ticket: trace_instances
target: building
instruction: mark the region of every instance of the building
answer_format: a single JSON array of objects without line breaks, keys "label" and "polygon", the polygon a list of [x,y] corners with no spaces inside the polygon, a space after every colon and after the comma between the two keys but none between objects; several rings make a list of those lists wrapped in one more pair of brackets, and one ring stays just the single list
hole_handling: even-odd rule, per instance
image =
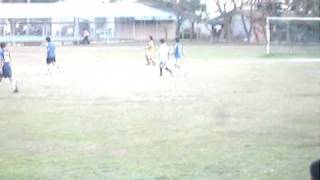
[{"label": "building", "polygon": [[149,35],[153,35],[157,39],[163,38],[174,39],[176,28],[176,16],[172,13],[149,7],[139,3],[130,2],[114,3],[104,3],[98,2],[94,3],[90,3],[79,1],[64,1],[66,2],[48,3],[33,3],[29,4],[23,3],[15,3],[11,4],[7,3],[0,4],[1,13],[0,14],[0,41],[15,42],[43,41],[44,37],[51,36],[55,41],[70,42],[79,42],[82,37],[82,33],[85,29],[89,31],[91,40],[96,41],[145,40]]}]

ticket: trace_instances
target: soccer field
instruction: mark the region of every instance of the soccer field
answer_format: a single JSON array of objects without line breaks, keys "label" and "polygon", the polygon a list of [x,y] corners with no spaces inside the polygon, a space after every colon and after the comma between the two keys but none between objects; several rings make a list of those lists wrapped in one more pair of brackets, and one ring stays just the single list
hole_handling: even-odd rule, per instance
[{"label": "soccer field", "polygon": [[296,180],[309,179],[308,169],[311,162],[320,157],[320,58],[273,58],[263,56],[264,48],[255,46],[229,46],[187,45],[185,49],[188,59],[187,67],[175,71],[174,78],[167,74],[160,78],[157,66],[145,66],[143,46],[77,46],[57,47],[57,62],[59,66],[52,74],[46,75],[45,54],[45,47],[12,47],[13,72],[19,84],[20,92],[12,95],[10,84],[4,80],[0,86],[0,180],[103,180],[107,179],[160,180],[223,180],[227,179],[248,180]]}]

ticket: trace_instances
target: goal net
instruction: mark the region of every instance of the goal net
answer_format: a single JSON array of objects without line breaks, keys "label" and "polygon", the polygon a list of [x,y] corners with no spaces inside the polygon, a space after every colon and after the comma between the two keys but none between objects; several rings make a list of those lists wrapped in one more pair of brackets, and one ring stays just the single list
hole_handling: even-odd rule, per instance
[{"label": "goal net", "polygon": [[268,54],[288,54],[299,55],[320,57],[320,17],[267,17],[266,30],[267,39],[266,52]]}]

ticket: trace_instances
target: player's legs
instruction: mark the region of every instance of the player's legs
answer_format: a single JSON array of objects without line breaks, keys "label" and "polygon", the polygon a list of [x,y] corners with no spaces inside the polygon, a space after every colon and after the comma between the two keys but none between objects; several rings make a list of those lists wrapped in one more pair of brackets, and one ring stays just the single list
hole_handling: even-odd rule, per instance
[{"label": "player's legs", "polygon": [[89,37],[87,35],[85,38],[85,44],[89,45],[90,44]]},{"label": "player's legs", "polygon": [[165,66],[165,62],[160,62],[159,69],[160,67],[160,76],[164,75],[163,74],[163,69]]},{"label": "player's legs", "polygon": [[160,76],[164,75],[163,74],[163,69],[165,69],[167,71],[173,76],[173,73],[171,69],[167,66],[165,62],[160,62]]},{"label": "player's legs", "polygon": [[181,59],[180,58],[176,58],[175,60],[175,64],[174,67],[180,69],[181,69],[181,65],[180,65],[181,63]]},{"label": "player's legs", "polygon": [[56,66],[56,61],[55,57],[51,58],[47,58],[47,62],[46,60],[47,64],[47,74],[50,74],[52,71],[53,67],[59,68],[60,67]]},{"label": "player's legs", "polygon": [[173,75],[173,74],[172,70],[167,67],[165,67],[165,70],[169,72],[171,75],[172,77]]},{"label": "player's legs", "polygon": [[153,57],[151,58],[150,59],[150,60],[153,66],[157,65],[156,64]]},{"label": "player's legs", "polygon": [[9,79],[11,83],[13,89],[13,93],[17,93],[18,91],[18,87],[16,79],[15,81],[11,76]]},{"label": "player's legs", "polygon": [[152,64],[154,67],[156,65],[155,60],[154,61],[155,57],[155,53],[151,52],[150,53],[149,60]]},{"label": "player's legs", "polygon": [[[17,82],[12,78],[12,71],[11,67],[9,63],[5,63],[3,67],[3,78],[8,78],[10,81],[13,88],[13,92],[15,93],[18,92]],[[2,77],[1,78],[2,80]]]},{"label": "player's legs", "polygon": [[50,66],[51,62],[50,58],[47,57],[46,59],[47,69],[47,74],[51,73],[50,72]]},{"label": "player's legs", "polygon": [[54,57],[51,64],[53,64],[51,65],[57,69],[59,69],[59,67],[56,63],[56,58]]},{"label": "player's legs", "polygon": [[149,57],[147,56],[146,55],[147,64],[145,65],[150,65],[151,64],[150,61]]},{"label": "player's legs", "polygon": [[145,56],[147,63],[146,65],[150,65],[151,64],[150,61],[150,57],[151,57],[149,52],[146,52]]}]

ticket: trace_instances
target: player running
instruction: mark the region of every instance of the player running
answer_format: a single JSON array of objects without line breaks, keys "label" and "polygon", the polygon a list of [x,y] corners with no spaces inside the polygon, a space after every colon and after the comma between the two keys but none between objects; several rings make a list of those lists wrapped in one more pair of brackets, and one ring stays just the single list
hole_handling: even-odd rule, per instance
[{"label": "player running", "polygon": [[12,74],[11,61],[10,52],[7,47],[6,44],[7,43],[1,43],[0,46],[1,46],[0,55],[0,82],[1,82],[3,78],[8,78],[10,81],[12,85],[13,89],[13,93],[17,93],[18,91],[17,81],[12,78]]},{"label": "player running", "polygon": [[172,70],[168,67],[170,58],[170,52],[169,48],[166,44],[164,39],[160,39],[160,41],[161,45],[159,46],[158,55],[159,60],[160,64],[159,67],[160,65],[160,76],[164,75],[163,74],[163,69],[165,69],[167,71],[173,76]]},{"label": "player running", "polygon": [[180,70],[182,63],[182,61],[184,57],[183,47],[181,43],[180,44],[180,39],[178,38],[175,39],[176,45],[175,43],[173,54],[175,58],[175,68],[179,68]]},{"label": "player running", "polygon": [[155,65],[155,60],[154,62],[156,52],[155,43],[154,45],[153,37],[151,36],[149,36],[149,40],[147,45],[145,49],[146,50],[145,54],[147,62],[147,65],[150,65],[152,62],[152,65]]},{"label": "player running", "polygon": [[55,66],[56,60],[55,45],[51,42],[51,38],[49,37],[47,37],[46,40],[47,44],[46,49],[47,47],[47,53],[46,62],[48,66],[48,74],[49,74],[51,70],[51,65],[52,67]]}]

